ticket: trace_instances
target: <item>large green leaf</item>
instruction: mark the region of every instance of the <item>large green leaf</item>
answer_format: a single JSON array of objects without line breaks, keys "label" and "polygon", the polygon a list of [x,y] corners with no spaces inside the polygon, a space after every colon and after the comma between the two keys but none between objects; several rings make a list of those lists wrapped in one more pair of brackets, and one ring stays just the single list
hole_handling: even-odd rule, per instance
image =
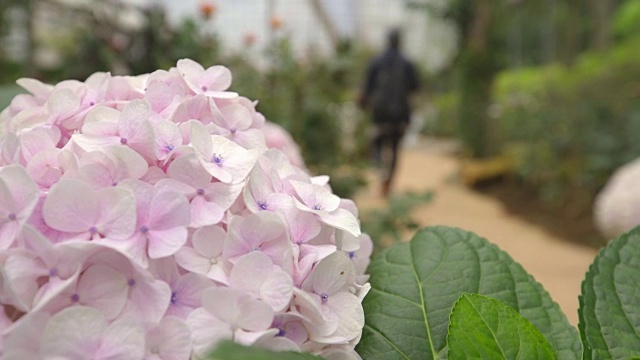
[{"label": "large green leaf", "polygon": [[528,321],[512,308],[503,304],[496,300],[476,294],[464,294],[455,304],[450,317],[449,331],[447,339],[449,360],[466,359],[491,359],[552,360],[557,358],[553,348],[540,332]]},{"label": "large green leaf", "polygon": [[321,357],[316,356],[305,353],[293,352],[278,352],[256,347],[251,347],[243,346],[229,341],[220,343],[215,349],[207,358],[209,360],[322,360]]},{"label": "large green leaf", "polygon": [[579,328],[585,347],[585,359],[627,359],[631,357],[640,355],[640,227],[611,242],[604,248],[600,252],[590,267],[582,286],[582,294],[580,298],[580,312]]},{"label": "large green leaf", "polygon": [[559,359],[579,359],[581,355],[581,344],[577,330],[570,325],[565,316],[541,286],[504,252],[476,235],[462,230],[443,227],[433,227],[420,230],[409,243],[397,244],[376,256],[369,267],[372,289],[363,302],[366,323],[361,341],[356,349],[364,359],[427,359],[444,358],[446,354],[446,337],[450,313],[454,304],[463,293],[477,293],[496,299],[513,308],[540,330],[555,350]]}]

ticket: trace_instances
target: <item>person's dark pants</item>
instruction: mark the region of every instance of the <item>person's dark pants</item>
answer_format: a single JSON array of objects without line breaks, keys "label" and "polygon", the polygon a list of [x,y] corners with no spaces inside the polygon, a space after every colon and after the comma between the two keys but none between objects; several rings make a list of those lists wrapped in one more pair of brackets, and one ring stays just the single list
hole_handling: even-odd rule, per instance
[{"label": "person's dark pants", "polygon": [[383,192],[387,193],[394,176],[397,163],[399,147],[404,134],[404,130],[405,126],[399,127],[392,127],[388,125],[380,124],[376,126],[376,133],[373,141],[374,155],[376,160],[381,167],[381,178],[383,185]]}]

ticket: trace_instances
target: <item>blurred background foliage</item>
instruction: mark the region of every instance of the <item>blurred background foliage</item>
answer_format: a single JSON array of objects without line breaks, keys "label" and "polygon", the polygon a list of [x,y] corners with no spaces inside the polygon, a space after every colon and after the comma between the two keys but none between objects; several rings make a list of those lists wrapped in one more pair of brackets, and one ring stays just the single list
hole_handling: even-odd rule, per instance
[{"label": "blurred background foliage", "polygon": [[[504,157],[512,164],[513,177],[538,200],[577,216],[590,215],[592,200],[616,168],[640,155],[640,142],[636,140],[640,125],[640,0],[403,0],[405,10],[434,19],[454,30],[458,41],[455,56],[435,71],[421,68],[425,95],[417,99],[426,135],[458,138],[463,146],[463,156],[472,159]],[[180,58],[189,57],[205,65],[223,64],[231,68],[234,75],[233,89],[252,99],[259,99],[258,109],[269,119],[286,127],[300,145],[311,172],[330,174],[334,191],[344,197],[351,197],[357,189],[365,184],[364,168],[368,167],[368,119],[354,105],[366,65],[374,52],[356,39],[338,39],[330,56],[316,54],[312,48],[302,57],[294,53],[288,33],[278,33],[282,20],[272,19],[272,33],[265,49],[260,48],[261,64],[250,61],[248,53],[256,50],[255,36],[245,35],[243,51],[232,54],[225,50],[217,33],[205,25],[213,19],[215,8],[201,8],[198,16],[184,19],[180,24],[170,24],[162,7],[149,7],[144,10],[144,27],[131,28],[116,19],[128,1],[104,0],[101,6],[90,9],[65,6],[63,0],[1,0],[0,36],[6,37],[11,23],[33,10],[35,4],[59,15],[57,21],[66,23],[65,31],[48,34],[35,42],[33,18],[21,19],[28,44],[26,61],[13,61],[6,47],[0,46],[0,84],[11,84],[20,76],[30,76],[51,83],[70,78],[83,79],[98,70],[121,74],[138,74],[171,67]],[[37,66],[33,60],[37,47],[44,44],[57,49],[61,57],[53,66]],[[15,85],[1,85],[0,90],[0,108],[6,106],[10,98],[20,90]]]},{"label": "blurred background foliage", "polygon": [[[186,18],[177,26],[170,26],[163,6],[144,8],[144,26],[131,30],[120,25],[116,12],[127,6],[127,2],[111,1],[102,9],[67,6],[63,2],[36,0],[23,1],[0,0],[3,9],[30,10],[36,4],[63,17],[74,16],[74,23],[68,26],[66,32],[52,37],[55,44],[47,43],[48,47],[54,46],[62,58],[55,62],[55,66],[39,67],[28,62],[11,61],[8,56],[0,56],[0,84],[8,84],[0,87],[0,109],[8,105],[11,98],[22,90],[10,83],[23,76],[34,77],[51,84],[66,79],[84,79],[96,71],[110,71],[115,74],[141,74],[169,68],[182,58],[191,58],[207,67],[220,63],[230,68],[234,77],[232,89],[253,100],[259,100],[258,109],[269,120],[277,123],[289,130],[300,146],[307,166],[313,173],[330,175],[333,191],[342,197],[351,198],[358,189],[366,184],[363,168],[368,165],[368,139],[365,131],[359,131],[367,126],[367,118],[356,110],[354,103],[366,62],[371,58],[371,51],[345,40],[338,43],[333,57],[320,56],[310,53],[302,59],[293,53],[289,37],[285,34],[277,34],[279,23],[273,23],[271,43],[263,54],[265,61],[261,64],[250,61],[246,53],[229,54],[224,52],[217,34],[206,26],[215,8],[201,10],[198,18]],[[244,39],[246,50],[252,49],[254,39],[250,33]],[[0,31],[7,32],[7,22],[1,22]],[[3,11],[3,18],[12,15]]]},{"label": "blurred background foliage", "polygon": [[432,103],[437,110],[425,129],[429,134],[460,137],[465,145],[466,155],[473,158],[504,157],[511,161],[517,180],[536,197],[552,207],[562,209],[571,216],[589,215],[594,197],[618,167],[640,156],[640,146],[637,140],[640,129],[640,0],[544,0],[538,1],[456,0],[445,15],[457,23],[463,38],[457,60],[451,65],[453,70],[436,81],[453,85],[433,96]]}]

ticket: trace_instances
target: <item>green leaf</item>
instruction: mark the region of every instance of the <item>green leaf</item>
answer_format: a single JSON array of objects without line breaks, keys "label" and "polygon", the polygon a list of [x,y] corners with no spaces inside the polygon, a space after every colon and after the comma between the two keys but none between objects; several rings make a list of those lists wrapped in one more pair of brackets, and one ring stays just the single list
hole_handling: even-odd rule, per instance
[{"label": "green leaf", "polygon": [[256,347],[247,347],[230,341],[226,341],[219,344],[211,354],[206,358],[209,360],[322,360],[322,358],[320,357],[305,353],[293,352],[278,352]]},{"label": "green leaf", "polygon": [[630,232],[611,242],[601,250],[590,267],[582,284],[582,295],[580,296],[579,325],[581,336],[585,345],[585,359],[627,359],[631,357],[640,355],[640,228],[636,228]]},{"label": "green leaf", "polygon": [[524,360],[535,359],[557,359],[556,355],[552,347],[540,332],[531,323],[512,308],[503,304],[496,300],[476,294],[464,294],[455,304],[450,317],[449,331],[447,339],[449,360],[477,358],[478,359],[520,359]]},{"label": "green leaf", "polygon": [[364,300],[365,324],[361,341],[356,349],[364,359],[433,359],[446,357],[446,338],[450,312],[454,304],[463,293],[476,293],[493,298],[515,309],[541,332],[556,352],[559,359],[579,359],[581,355],[581,344],[577,330],[570,325],[565,316],[542,287],[503,251],[476,235],[462,230],[443,227],[433,227],[420,230],[409,243],[397,244],[376,256],[369,267],[371,290]]}]

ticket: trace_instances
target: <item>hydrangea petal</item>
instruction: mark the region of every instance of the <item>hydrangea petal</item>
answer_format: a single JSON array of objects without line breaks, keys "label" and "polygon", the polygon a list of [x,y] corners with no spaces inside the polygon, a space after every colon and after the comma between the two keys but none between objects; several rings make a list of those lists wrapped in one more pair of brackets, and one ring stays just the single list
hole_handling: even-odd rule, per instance
[{"label": "hydrangea petal", "polygon": [[191,353],[191,345],[190,332],[188,327],[184,322],[177,318],[169,316],[162,319],[159,324],[146,333],[146,354],[158,356],[161,360],[181,360],[188,359]]},{"label": "hydrangea petal", "polygon": [[77,306],[64,309],[52,317],[45,328],[42,338],[41,349],[42,354],[52,358],[83,359],[91,359],[100,346],[102,337],[108,326],[108,322],[100,311],[89,307]]},{"label": "hydrangea petal", "polygon": [[77,233],[87,231],[91,227],[95,225],[99,215],[99,199],[95,191],[85,183],[75,180],[62,180],[52,187],[43,205],[43,218],[47,225],[59,231],[73,232]]}]

